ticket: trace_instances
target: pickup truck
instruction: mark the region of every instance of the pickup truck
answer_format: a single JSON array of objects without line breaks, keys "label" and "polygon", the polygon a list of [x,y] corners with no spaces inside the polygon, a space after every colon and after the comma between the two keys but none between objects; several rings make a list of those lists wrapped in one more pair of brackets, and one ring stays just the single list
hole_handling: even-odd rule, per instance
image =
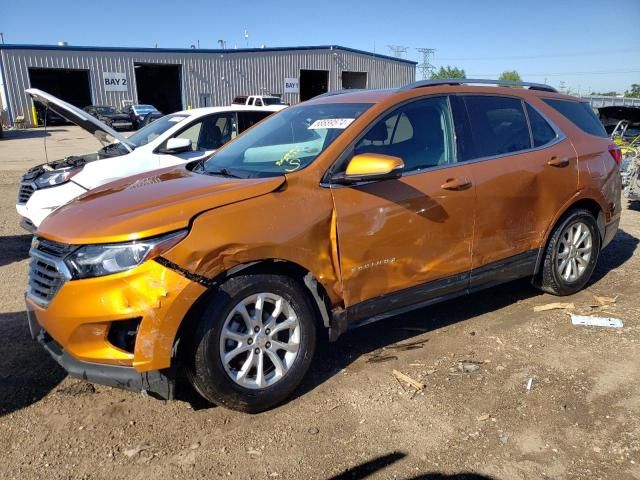
[{"label": "pickup truck", "polygon": [[252,95],[250,96],[237,96],[233,99],[232,104],[235,105],[261,106],[282,106],[282,108],[286,108],[287,104],[280,98],[276,96],[264,95]]}]

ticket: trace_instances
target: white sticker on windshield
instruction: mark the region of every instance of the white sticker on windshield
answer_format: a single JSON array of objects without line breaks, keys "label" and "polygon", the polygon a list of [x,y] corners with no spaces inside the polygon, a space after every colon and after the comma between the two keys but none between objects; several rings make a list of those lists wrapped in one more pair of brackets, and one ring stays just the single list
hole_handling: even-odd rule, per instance
[{"label": "white sticker on windshield", "polygon": [[353,118],[336,118],[334,119],[323,119],[317,120],[310,125],[307,129],[344,129],[350,125],[355,119]]},{"label": "white sticker on windshield", "polygon": [[185,116],[176,116],[168,119],[168,121],[175,123],[176,123],[180,122],[186,118],[188,118]]}]

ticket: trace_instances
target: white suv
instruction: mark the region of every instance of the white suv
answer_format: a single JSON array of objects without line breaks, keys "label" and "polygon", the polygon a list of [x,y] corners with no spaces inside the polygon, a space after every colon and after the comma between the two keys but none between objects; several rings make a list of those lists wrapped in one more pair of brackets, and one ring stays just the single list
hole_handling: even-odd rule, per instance
[{"label": "white suv", "polygon": [[74,156],[33,167],[22,178],[16,208],[22,217],[21,225],[29,231],[34,231],[50,213],[91,189],[121,178],[206,157],[240,133],[274,112],[280,110],[281,106],[265,107],[239,106],[200,108],[173,113],[160,118],[127,138],[85,112],[47,93],[37,89],[25,90],[31,97],[94,135],[104,146],[97,152]]}]

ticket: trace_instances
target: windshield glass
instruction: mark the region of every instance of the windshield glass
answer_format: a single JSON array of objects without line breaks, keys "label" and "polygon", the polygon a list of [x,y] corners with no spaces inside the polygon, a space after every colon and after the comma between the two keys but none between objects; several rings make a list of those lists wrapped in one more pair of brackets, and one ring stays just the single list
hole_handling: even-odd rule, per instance
[{"label": "windshield glass", "polygon": [[119,114],[120,112],[114,108],[109,106],[96,106],[95,109],[96,110],[98,114],[105,115]]},{"label": "windshield glass", "polygon": [[134,110],[138,112],[148,112],[157,111],[156,108],[151,105],[136,105],[135,107],[134,105]]},{"label": "windshield glass", "polygon": [[275,97],[263,97],[263,101],[265,105],[280,105],[285,103],[279,98]]},{"label": "windshield glass", "polygon": [[128,138],[128,142],[132,143],[135,147],[139,147],[148,144],[172,127],[188,118],[188,115],[179,115],[175,114],[165,116],[159,119],[139,130]]},{"label": "windshield glass", "polygon": [[202,169],[206,172],[213,173],[224,171],[236,176],[247,177],[264,177],[275,176],[300,170],[312,163],[350,124],[372,105],[370,104],[343,103],[345,104],[327,104],[303,105],[286,109],[279,113],[269,117],[223,148],[203,163]]}]

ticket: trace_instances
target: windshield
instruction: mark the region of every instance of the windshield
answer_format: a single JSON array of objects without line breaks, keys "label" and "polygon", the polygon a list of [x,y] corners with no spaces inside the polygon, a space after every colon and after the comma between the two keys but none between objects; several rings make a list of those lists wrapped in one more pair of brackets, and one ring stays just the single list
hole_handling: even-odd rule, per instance
[{"label": "windshield", "polygon": [[217,152],[203,164],[202,169],[209,173],[228,172],[232,175],[245,178],[275,176],[300,170],[312,163],[353,121],[369,108],[371,104],[343,103],[345,104],[327,104],[303,105],[287,109],[266,119]]},{"label": "windshield", "polygon": [[135,147],[139,147],[148,144],[172,127],[188,118],[188,115],[182,115],[175,114],[171,115],[167,115],[159,119],[139,130],[128,138],[128,142],[132,143]]},{"label": "windshield", "polygon": [[263,97],[263,101],[264,105],[283,105],[284,103],[280,98],[274,97]]},{"label": "windshield", "polygon": [[153,112],[158,110],[154,107],[155,106],[150,105],[137,105],[133,107],[136,112]]},{"label": "windshield", "polygon": [[114,108],[109,106],[96,106],[95,109],[99,115],[106,115],[119,114],[120,112]]}]

